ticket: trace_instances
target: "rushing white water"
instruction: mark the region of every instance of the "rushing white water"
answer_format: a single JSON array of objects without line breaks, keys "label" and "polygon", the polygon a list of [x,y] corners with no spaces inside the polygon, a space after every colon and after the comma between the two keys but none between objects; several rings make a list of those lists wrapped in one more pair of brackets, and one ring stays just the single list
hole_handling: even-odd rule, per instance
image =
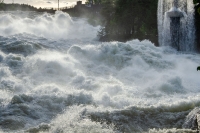
[{"label": "rushing white water", "polygon": [[[93,27],[88,25],[85,21],[73,21],[71,17],[67,14],[57,11],[55,15],[50,15],[46,13],[44,14],[39,15],[34,12],[30,12],[29,14],[24,13],[19,11],[13,15],[13,12],[10,12],[10,14],[1,14],[0,23],[0,34],[8,36],[9,35],[13,35],[26,32],[24,33],[33,34],[42,37],[56,39],[64,39],[62,38],[69,39],[77,39],[94,38],[97,34]],[[24,15],[22,17],[21,13],[22,14]]]},{"label": "rushing white water", "polygon": [[177,10],[178,12],[182,12],[184,15],[185,16],[181,18],[180,33],[180,39],[179,37],[180,45],[180,51],[194,51],[196,50],[195,37],[194,15],[194,5],[192,0],[178,0],[178,9],[174,9],[173,4],[172,4],[174,0],[159,0],[158,7],[158,24],[159,40],[159,44],[162,46],[170,46],[172,45],[171,41],[170,28],[170,17],[166,14],[168,11]]},{"label": "rushing white water", "polygon": [[196,68],[200,63],[199,54],[190,54],[180,53],[168,47],[155,47],[152,43],[147,40],[142,41],[134,40],[125,43],[117,42],[110,42],[104,43],[96,41],[96,33],[98,28],[87,24],[84,20],[76,19],[71,18],[68,14],[62,12],[58,12],[54,15],[46,14],[38,14],[34,12],[26,12],[23,16],[19,16],[18,13],[6,12],[1,12],[0,17],[0,105],[0,126],[1,132],[69,132],[74,133],[87,132],[156,132],[177,131],[190,131],[191,125],[187,120],[194,116],[188,115],[190,111],[196,107],[200,106],[200,84],[199,79],[200,73],[196,72]]}]

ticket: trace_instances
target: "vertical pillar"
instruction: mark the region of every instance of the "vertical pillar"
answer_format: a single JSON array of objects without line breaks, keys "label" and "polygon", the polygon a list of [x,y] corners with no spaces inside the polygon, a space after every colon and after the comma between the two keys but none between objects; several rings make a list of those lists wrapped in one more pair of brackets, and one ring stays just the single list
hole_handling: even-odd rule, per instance
[{"label": "vertical pillar", "polygon": [[181,18],[184,17],[183,12],[181,12],[178,8],[178,0],[173,0],[172,5],[172,6],[171,10],[167,12],[167,15],[170,19],[170,32],[171,42],[171,46],[177,49],[177,50],[181,50],[180,42],[181,36]]},{"label": "vertical pillar", "polygon": [[171,18],[170,23],[170,30],[172,47],[177,48],[175,49],[180,50],[180,43],[179,45],[180,41],[180,17],[171,17],[170,20]]}]

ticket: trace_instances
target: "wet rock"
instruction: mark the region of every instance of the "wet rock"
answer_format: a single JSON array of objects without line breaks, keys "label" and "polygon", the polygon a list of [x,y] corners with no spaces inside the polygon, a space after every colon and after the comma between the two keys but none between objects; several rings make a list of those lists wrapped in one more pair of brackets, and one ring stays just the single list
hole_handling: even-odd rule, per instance
[{"label": "wet rock", "polygon": [[200,126],[200,108],[198,107],[194,108],[187,116],[184,125],[183,123],[183,128],[185,128],[195,130],[199,130]]}]

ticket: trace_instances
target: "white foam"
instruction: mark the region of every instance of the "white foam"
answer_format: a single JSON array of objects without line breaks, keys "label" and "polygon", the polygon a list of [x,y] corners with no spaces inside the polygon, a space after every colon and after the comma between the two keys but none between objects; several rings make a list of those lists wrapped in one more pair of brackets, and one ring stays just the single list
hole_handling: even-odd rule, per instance
[{"label": "white foam", "polygon": [[178,8],[172,6],[173,1],[171,0],[159,0],[158,5],[158,10],[157,14],[158,24],[159,44],[161,46],[172,46],[171,42],[170,23],[170,16],[173,17],[181,17],[180,24],[180,34],[181,34],[179,38],[180,45],[179,48],[180,51],[196,51],[195,34],[194,15],[194,5],[192,0],[179,0],[177,1],[178,5]]},{"label": "white foam", "polygon": [[[141,42],[137,41],[131,41],[126,43],[120,43],[116,42],[112,43],[106,43],[97,45],[73,46],[69,49],[67,53],[63,53],[52,51],[42,51],[35,55],[28,57],[24,66],[24,71],[23,76],[25,75],[31,79],[32,84],[37,86],[41,84],[53,83],[69,91],[75,92],[81,90],[87,91],[91,93],[96,103],[101,106],[116,108],[122,108],[130,106],[143,106],[150,105],[159,106],[163,104],[171,105],[173,100],[178,103],[184,101],[191,101],[187,98],[192,95],[194,99],[197,97],[199,83],[198,78],[198,74],[195,67],[199,64],[192,58],[196,58],[196,55],[178,54],[172,54],[164,53],[164,48],[155,48],[150,42],[146,41]],[[158,97],[153,98],[152,96],[147,102],[146,100],[152,95],[157,95]],[[166,97],[170,95],[170,99]]]},{"label": "white foam", "polygon": [[[39,34],[35,36],[20,32],[20,34],[3,38],[0,55],[0,103],[4,106],[0,106],[0,116],[1,122],[10,120],[12,123],[9,125],[0,124],[3,129],[8,126],[7,132],[11,130],[12,126],[16,128],[15,122],[22,123],[19,128],[18,131],[35,130],[41,130],[47,128],[47,132],[53,132],[60,131],[67,132],[68,129],[72,132],[78,131],[92,132],[95,130],[101,132],[114,132],[121,131],[121,127],[126,128],[130,132],[132,128],[140,131],[151,128],[155,123],[158,128],[160,123],[162,128],[165,123],[172,127],[172,121],[167,121],[170,114],[170,119],[175,121],[177,117],[181,120],[174,124],[180,126],[190,109],[200,105],[199,99],[200,97],[199,88],[200,84],[199,79],[199,74],[195,69],[200,63],[199,54],[181,53],[167,47],[155,47],[150,41],[146,40],[142,41],[136,40],[129,41],[125,43],[119,42],[100,42],[90,41],[91,32],[85,36],[90,36],[87,42],[77,40],[65,39],[53,41],[49,38],[41,38]],[[45,35],[45,23],[55,25],[59,23],[69,23],[65,25],[76,25],[74,21],[66,14],[58,12],[55,16],[47,14],[31,19],[25,19],[31,23],[27,31],[33,32],[30,27],[35,25],[35,20],[42,25],[38,30]],[[160,114],[156,116],[160,121],[152,120],[151,111]],[[62,30],[55,33],[48,33],[58,39]],[[149,121],[146,125],[137,122],[143,118]],[[29,53],[20,49],[28,48]],[[18,18],[18,22],[26,20],[22,18]],[[33,48],[36,44],[42,48]],[[94,114],[97,118],[90,118]],[[76,22],[82,24],[82,20]],[[103,117],[102,121],[97,119]],[[62,20],[58,22],[54,20]],[[14,25],[13,29],[17,28]],[[11,17],[10,19],[16,19]]]},{"label": "white foam", "polygon": [[34,18],[23,18],[13,17],[13,15],[7,14],[0,15],[0,35],[7,36],[8,36],[21,33],[28,33],[47,38],[58,39],[81,39],[88,38],[93,39],[95,38],[97,33],[98,27],[94,27],[88,24],[83,20],[79,21],[73,21],[71,17],[66,13],[60,12],[62,11],[57,11],[54,15],[48,14],[46,13],[41,16],[37,16]]}]

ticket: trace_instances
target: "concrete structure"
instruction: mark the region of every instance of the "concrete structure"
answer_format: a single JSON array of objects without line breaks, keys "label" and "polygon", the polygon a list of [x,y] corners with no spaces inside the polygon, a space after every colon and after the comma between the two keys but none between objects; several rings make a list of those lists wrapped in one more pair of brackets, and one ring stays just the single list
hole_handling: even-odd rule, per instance
[{"label": "concrete structure", "polygon": [[183,16],[184,18],[184,16],[183,12],[178,9],[178,0],[174,0],[172,4],[172,8],[166,13],[167,15],[170,19],[170,31],[172,47],[177,48],[175,49],[180,50],[180,35],[181,37],[180,30],[180,24],[181,26],[180,20]]},{"label": "concrete structure", "polygon": [[167,12],[167,16],[171,17],[169,18],[175,17],[179,18],[184,17],[183,12],[178,9],[178,0],[174,0],[172,3],[172,9],[171,7],[170,11]]}]

